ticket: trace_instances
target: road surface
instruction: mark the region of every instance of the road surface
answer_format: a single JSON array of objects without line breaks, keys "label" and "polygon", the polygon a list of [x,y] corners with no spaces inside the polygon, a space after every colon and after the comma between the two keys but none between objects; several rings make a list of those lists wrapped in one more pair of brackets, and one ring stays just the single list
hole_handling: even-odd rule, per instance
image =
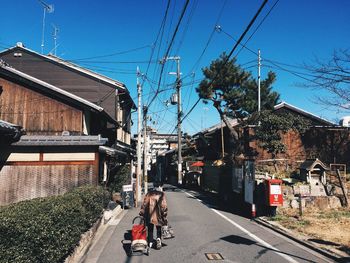
[{"label": "road surface", "polygon": [[271,263],[290,262],[332,262],[332,261],[274,232],[259,225],[251,220],[218,207],[214,199],[194,191],[169,186],[165,190],[169,211],[169,221],[175,232],[175,238],[164,240],[163,246],[160,250],[150,249],[150,255],[134,256],[127,256],[130,248],[130,233],[133,218],[138,215],[139,209],[135,208],[123,211],[119,216],[111,221],[101,237],[92,245],[88,253],[81,261],[85,263],[148,262],[210,262],[214,261],[227,262],[267,262]]}]

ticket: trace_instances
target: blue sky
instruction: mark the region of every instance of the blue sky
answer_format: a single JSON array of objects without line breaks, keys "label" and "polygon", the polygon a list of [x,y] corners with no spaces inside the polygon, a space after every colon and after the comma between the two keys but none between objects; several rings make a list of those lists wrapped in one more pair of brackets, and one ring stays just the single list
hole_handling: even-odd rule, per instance
[{"label": "blue sky", "polygon": [[[53,25],[59,28],[56,55],[125,83],[136,103],[136,66],[140,67],[141,72],[148,77],[142,80],[144,93],[143,100],[144,104],[148,104],[158,86],[161,65],[157,62],[165,55],[185,2],[184,0],[171,0],[165,24],[161,27],[168,1],[162,0],[153,1],[89,0],[60,0],[45,0],[46,4],[54,4],[54,13],[46,14],[45,25],[45,40],[44,53],[53,52]],[[263,59],[299,66],[305,63],[312,63],[317,58],[326,60],[331,57],[334,50],[349,48],[350,32],[350,1],[342,0],[308,0],[278,1],[268,16],[267,14],[277,0],[271,0],[267,4],[243,42],[247,40],[266,15],[265,20],[247,43],[247,47],[253,51],[261,50],[262,62],[261,75],[263,79],[269,70],[275,71],[278,79],[272,87],[281,94],[282,100],[316,115],[336,122],[347,113],[323,107],[315,102],[315,97],[320,91],[305,89],[300,85],[306,81],[290,71],[302,72],[302,69],[280,65],[281,69]],[[189,3],[169,53],[170,56],[179,56],[184,85],[182,89],[183,108],[185,115],[198,98],[195,89],[202,77],[201,68],[207,66],[223,52],[229,52],[263,1],[225,0],[193,0]],[[28,48],[41,53],[43,6],[38,0],[1,0],[0,43],[1,50],[14,46],[19,40]],[[175,76],[167,74],[176,71],[175,62],[168,61],[165,65],[160,87],[162,91],[152,103],[150,109],[150,124],[163,133],[175,132],[176,118],[176,106],[170,105],[166,102],[174,91]],[[199,103],[183,124],[183,131],[192,134],[219,122],[219,116],[210,104]],[[247,49],[237,48],[233,55],[237,55],[237,62],[256,76],[257,68],[256,55]],[[222,31],[212,33],[215,25],[220,25]],[[133,114],[134,130],[135,132],[137,115]]]}]

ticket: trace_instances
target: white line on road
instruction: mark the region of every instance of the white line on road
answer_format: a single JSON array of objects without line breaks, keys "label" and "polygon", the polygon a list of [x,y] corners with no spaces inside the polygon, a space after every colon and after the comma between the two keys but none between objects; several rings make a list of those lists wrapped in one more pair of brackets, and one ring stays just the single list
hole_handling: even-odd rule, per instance
[{"label": "white line on road", "polygon": [[[216,209],[210,208],[213,211],[217,214],[236,227],[254,239],[261,244],[271,249],[276,253],[285,259],[289,262],[296,263],[298,263],[298,261],[297,261],[291,257],[285,254],[278,249],[261,239],[244,228],[230,219],[229,218],[218,211]],[[204,201],[200,200],[193,195],[189,193],[184,191],[185,193],[186,194],[199,201],[203,203],[203,202]]]}]

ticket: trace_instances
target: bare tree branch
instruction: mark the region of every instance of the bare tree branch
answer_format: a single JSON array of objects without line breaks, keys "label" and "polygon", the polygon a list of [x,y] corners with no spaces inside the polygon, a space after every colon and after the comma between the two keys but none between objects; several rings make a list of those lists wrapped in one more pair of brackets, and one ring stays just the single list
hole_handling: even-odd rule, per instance
[{"label": "bare tree branch", "polygon": [[330,95],[324,96],[319,96],[318,99],[320,103],[331,107],[346,110],[350,110],[350,51],[347,49],[343,49],[339,50],[335,50],[330,60],[325,62],[321,61],[316,58],[316,62],[312,65],[305,64],[305,68],[315,76],[308,82],[303,85],[309,88],[317,88],[321,90],[325,90]]}]

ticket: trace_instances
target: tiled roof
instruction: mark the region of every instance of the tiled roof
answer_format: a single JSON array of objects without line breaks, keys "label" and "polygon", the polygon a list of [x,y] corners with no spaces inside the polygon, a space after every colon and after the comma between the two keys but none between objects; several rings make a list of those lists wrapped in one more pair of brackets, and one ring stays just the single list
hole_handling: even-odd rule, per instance
[{"label": "tiled roof", "polygon": [[50,136],[36,135],[34,136],[22,136],[20,140],[12,145],[17,146],[87,146],[91,145],[92,146],[96,145],[97,146],[106,144],[108,140],[98,135],[99,136]]}]

